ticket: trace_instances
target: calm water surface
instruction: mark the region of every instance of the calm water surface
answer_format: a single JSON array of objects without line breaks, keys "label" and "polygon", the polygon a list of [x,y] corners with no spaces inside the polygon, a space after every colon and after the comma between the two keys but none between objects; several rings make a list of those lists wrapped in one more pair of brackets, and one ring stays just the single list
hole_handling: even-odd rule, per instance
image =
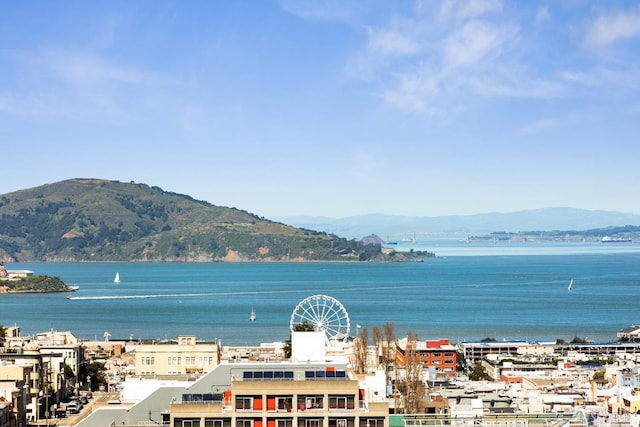
[{"label": "calm water surface", "polygon": [[[180,334],[196,334],[199,339],[220,339],[223,345],[250,345],[287,339],[291,315],[299,302],[310,295],[325,294],[339,300],[349,313],[352,334],[356,334],[356,324],[369,328],[393,322],[397,335],[416,332],[422,339],[448,338],[455,342],[482,338],[542,340],[571,339],[576,336],[598,341],[612,341],[620,328],[640,323],[640,247],[635,245],[608,249],[597,245],[573,247],[554,246],[545,250],[540,245],[526,250],[511,247],[489,248],[450,245],[441,242],[440,256],[420,263],[243,263],[7,263],[7,269],[29,269],[36,273],[60,277],[68,284],[81,286],[69,300],[66,294],[0,295],[0,325],[20,325],[23,336],[52,329],[69,330],[81,339],[102,339],[106,331],[112,339],[145,338],[173,338]],[[249,322],[251,309],[256,311],[257,321]],[[120,274],[121,284],[112,283],[116,272]],[[575,283],[571,292],[566,289],[572,277]]]}]

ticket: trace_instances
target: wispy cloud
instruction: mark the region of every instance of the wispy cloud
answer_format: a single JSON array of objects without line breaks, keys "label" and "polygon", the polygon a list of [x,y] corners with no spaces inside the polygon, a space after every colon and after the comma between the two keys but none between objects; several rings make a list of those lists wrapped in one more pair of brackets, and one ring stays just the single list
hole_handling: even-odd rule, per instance
[{"label": "wispy cloud", "polygon": [[93,86],[106,83],[115,83],[138,84],[151,81],[152,76],[150,73],[144,72],[133,67],[120,65],[114,61],[110,61],[103,57],[92,53],[84,53],[79,51],[48,49],[40,56],[41,62],[61,79],[69,83],[79,86]]},{"label": "wispy cloud", "polygon": [[492,58],[497,59],[502,52],[503,47],[514,39],[518,31],[513,26],[500,26],[484,21],[475,20],[466,23],[449,36],[443,43],[443,54],[446,67],[453,68],[474,66],[480,64],[483,60]]},{"label": "wispy cloud", "polygon": [[[588,51],[582,51],[574,36],[579,17],[558,27],[557,18],[548,7],[532,7],[516,11],[507,7],[499,0],[444,0],[438,4],[431,2],[418,2],[418,7],[400,12],[374,27],[367,27],[368,42],[360,52],[355,52],[349,64],[350,76],[365,77],[375,86],[373,90],[388,104],[400,109],[434,117],[446,117],[464,111],[468,103],[474,103],[483,98],[528,98],[538,100],[560,98],[583,97],[581,91],[585,85],[600,86],[597,93],[602,94],[606,87],[602,87],[604,82],[615,87],[636,87],[638,79],[633,76],[638,67],[618,55],[611,64],[611,56],[603,57]],[[602,14],[589,26],[584,38],[590,45],[605,46],[626,38],[640,37],[640,6],[628,11]],[[553,30],[554,37],[566,37],[551,41],[545,37]],[[540,25],[551,26],[542,32]]]},{"label": "wispy cloud", "polygon": [[519,129],[519,134],[524,135],[530,135],[539,133],[546,130],[551,129],[559,125],[559,120],[556,118],[543,118],[527,124],[523,126]]},{"label": "wispy cloud", "polygon": [[0,111],[9,114],[61,117],[86,117],[92,115],[104,115],[113,118],[122,118],[130,115],[128,111],[133,101],[123,101],[129,95],[147,90],[159,82],[159,78],[153,74],[128,65],[123,65],[98,53],[79,50],[55,48],[41,48],[33,50],[14,53],[14,80],[21,83],[12,85],[6,84],[0,85]]},{"label": "wispy cloud", "polygon": [[550,16],[550,14],[549,10],[545,7],[541,7],[537,10],[535,18],[535,23],[539,25],[540,24],[549,20]]},{"label": "wispy cloud", "polygon": [[629,11],[617,11],[603,14],[597,17],[588,27],[585,36],[585,43],[589,46],[604,46],[612,44],[623,39],[635,38],[640,36],[640,5]]},{"label": "wispy cloud", "polygon": [[[360,63],[379,68],[370,74],[381,76],[377,82],[384,88],[379,91],[381,98],[394,107],[434,117],[445,117],[465,110],[465,98],[473,94],[484,96],[523,96],[527,91],[516,86],[522,83],[515,79],[505,78],[514,60],[509,56],[517,45],[519,36],[519,28],[503,15],[501,1],[446,0],[437,9],[427,10],[419,8],[414,13],[388,21],[389,31],[384,28],[369,32],[369,44],[365,53],[360,54]],[[387,40],[387,49],[374,49],[379,39]],[[396,62],[389,57],[389,52],[396,54]],[[387,57],[384,61],[380,59],[381,54]],[[391,80],[383,77],[392,76]]]},{"label": "wispy cloud", "polygon": [[370,49],[371,51],[386,54],[409,55],[418,52],[419,48],[418,44],[408,35],[395,30],[387,30],[377,31],[368,27]]},{"label": "wispy cloud", "polygon": [[462,21],[480,16],[489,13],[497,13],[501,12],[503,8],[501,0],[446,0],[442,2],[439,13],[439,18],[442,20],[449,20]]}]

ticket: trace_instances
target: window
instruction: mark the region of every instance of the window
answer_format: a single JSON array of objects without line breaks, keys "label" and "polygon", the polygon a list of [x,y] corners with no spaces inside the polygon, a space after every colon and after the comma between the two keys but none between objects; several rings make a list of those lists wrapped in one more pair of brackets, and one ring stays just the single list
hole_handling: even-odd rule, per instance
[{"label": "window", "polygon": [[290,395],[286,397],[278,397],[276,398],[277,404],[277,409],[283,411],[291,411],[293,403],[292,404],[293,399]]},{"label": "window", "polygon": [[323,425],[323,420],[318,418],[299,418],[298,421],[298,427],[322,427]]},{"label": "window", "polygon": [[155,357],[151,356],[145,356],[141,357],[141,364],[144,365],[154,365],[155,363]]},{"label": "window", "polygon": [[204,427],[230,427],[231,425],[231,419],[229,418],[222,418],[218,419],[206,418],[205,421]]},{"label": "window", "polygon": [[293,427],[293,420],[290,418],[278,418],[280,419],[276,419],[276,427]]},{"label": "window", "polygon": [[200,427],[200,419],[196,418],[187,419],[181,418],[175,418],[174,421],[174,427]]},{"label": "window", "polygon": [[198,360],[198,364],[199,366],[203,366],[212,365],[213,363],[213,357],[203,356],[199,356]]},{"label": "window", "polygon": [[330,395],[328,399],[329,399],[329,409],[355,409],[355,399],[353,395]]},{"label": "window", "polygon": [[323,408],[323,395],[299,395],[297,400],[299,410],[314,409],[318,409]]},{"label": "window", "polygon": [[294,376],[292,371],[243,371],[243,380],[264,380],[268,381],[283,380],[293,380]]},{"label": "window", "polygon": [[236,396],[236,410],[251,410],[253,405],[252,406],[253,401],[252,397],[248,396]]},{"label": "window", "polygon": [[354,427],[354,418],[329,418],[328,421],[328,427]]},{"label": "window", "polygon": [[384,418],[380,417],[373,418],[369,418],[363,417],[364,418],[360,418],[360,423],[359,427],[384,427]]},{"label": "window", "polygon": [[346,379],[346,371],[305,371],[305,380],[325,380]]},{"label": "window", "polygon": [[236,420],[236,427],[252,427],[253,425],[253,420],[251,419],[246,419],[240,418]]}]

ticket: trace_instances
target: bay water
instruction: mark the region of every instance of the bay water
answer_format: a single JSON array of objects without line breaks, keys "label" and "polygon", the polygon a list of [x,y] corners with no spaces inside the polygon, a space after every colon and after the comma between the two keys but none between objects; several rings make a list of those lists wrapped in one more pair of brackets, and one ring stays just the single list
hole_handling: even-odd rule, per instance
[{"label": "bay water", "polygon": [[[0,325],[21,327],[22,336],[50,330],[70,331],[83,340],[124,339],[171,339],[183,334],[195,334],[199,340],[220,340],[223,345],[251,345],[288,339],[290,319],[301,301],[312,295],[326,295],[340,302],[348,313],[351,335],[357,334],[357,325],[369,329],[393,322],[397,337],[410,332],[424,339],[448,338],[453,342],[477,340],[489,337],[501,340],[553,341],[559,338],[569,341],[576,336],[597,342],[614,341],[618,330],[640,322],[640,245],[566,244],[511,245],[472,244],[441,240],[418,243],[399,243],[400,249],[433,250],[438,256],[419,262],[396,263],[313,262],[299,263],[5,263],[8,270],[27,269],[39,275],[59,276],[66,284],[80,286],[76,292],[41,294],[0,294]],[[112,280],[118,272],[122,281],[117,284]],[[248,320],[252,309],[256,315],[256,321]],[[572,278],[574,282],[571,292],[567,287]]]}]

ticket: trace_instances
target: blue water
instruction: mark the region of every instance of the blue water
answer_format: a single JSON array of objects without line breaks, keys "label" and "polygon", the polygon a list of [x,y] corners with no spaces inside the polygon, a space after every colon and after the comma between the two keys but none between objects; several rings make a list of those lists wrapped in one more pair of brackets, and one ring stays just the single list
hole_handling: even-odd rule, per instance
[{"label": "blue water", "polygon": [[[411,332],[423,339],[448,338],[454,342],[484,338],[540,340],[571,339],[576,336],[596,341],[612,341],[620,328],[640,323],[640,252],[632,248],[625,251],[550,251],[549,255],[530,254],[506,255],[486,254],[436,257],[417,263],[7,263],[7,269],[29,269],[36,273],[61,277],[66,283],[81,286],[74,294],[24,294],[0,295],[0,325],[20,325],[23,336],[52,329],[72,331],[80,339],[101,340],[107,331],[113,339],[143,338],[166,339],[182,334],[195,334],[201,340],[220,339],[223,345],[255,345],[262,342],[281,341],[288,339],[290,318],[298,303],[310,295],[323,294],[331,296],[343,304],[350,318],[352,335],[356,333],[356,324],[369,329],[391,321],[398,336]],[[258,319],[251,323],[248,318],[253,307]],[[121,284],[112,283],[116,272],[120,272]],[[571,277],[574,281],[572,293],[566,290]]]}]

